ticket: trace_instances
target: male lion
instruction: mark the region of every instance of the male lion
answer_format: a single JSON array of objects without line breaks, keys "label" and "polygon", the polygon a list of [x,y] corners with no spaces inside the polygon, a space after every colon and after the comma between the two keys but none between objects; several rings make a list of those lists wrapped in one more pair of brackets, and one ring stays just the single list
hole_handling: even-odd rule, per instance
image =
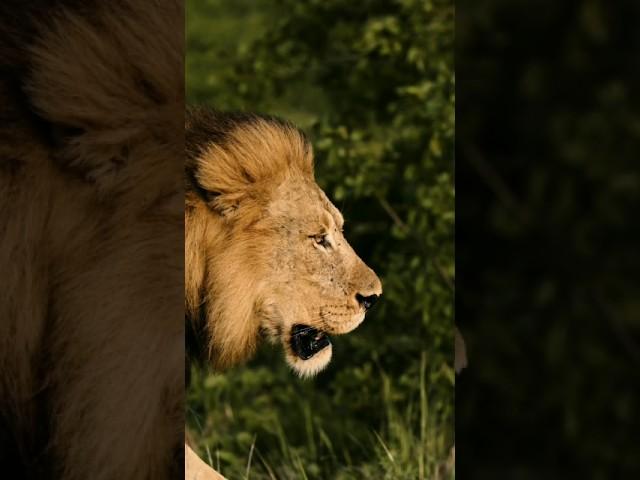
[{"label": "male lion", "polygon": [[289,123],[270,117],[247,114],[225,114],[204,109],[188,111],[186,121],[185,304],[188,326],[197,342],[192,354],[204,354],[217,370],[249,359],[262,336],[282,345],[286,361],[298,375],[309,378],[328,364],[333,353],[329,335],[349,333],[362,322],[366,312],[381,295],[381,283],[377,276],[356,254],[343,236],[343,217],[314,181],[312,149],[304,135]]}]

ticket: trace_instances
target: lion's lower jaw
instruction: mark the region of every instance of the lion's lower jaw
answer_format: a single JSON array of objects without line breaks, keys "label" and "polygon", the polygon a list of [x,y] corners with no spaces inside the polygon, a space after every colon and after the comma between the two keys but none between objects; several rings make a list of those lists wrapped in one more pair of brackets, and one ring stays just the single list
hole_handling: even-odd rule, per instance
[{"label": "lion's lower jaw", "polygon": [[332,345],[330,344],[317,353],[312,357],[306,360],[300,358],[288,351],[285,353],[286,361],[295,373],[302,378],[309,378],[314,376],[326,367],[330,362],[332,355]]}]

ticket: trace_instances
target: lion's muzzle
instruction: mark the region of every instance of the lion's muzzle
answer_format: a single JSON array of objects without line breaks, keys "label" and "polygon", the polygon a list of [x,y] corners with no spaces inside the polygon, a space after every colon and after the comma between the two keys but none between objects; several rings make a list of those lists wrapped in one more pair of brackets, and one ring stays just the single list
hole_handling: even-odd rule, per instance
[{"label": "lion's muzzle", "polygon": [[364,296],[358,293],[357,295],[356,293],[356,299],[359,305],[360,305],[366,310],[368,310],[373,307],[373,306],[378,300],[380,296],[380,295],[375,294],[367,296]]}]

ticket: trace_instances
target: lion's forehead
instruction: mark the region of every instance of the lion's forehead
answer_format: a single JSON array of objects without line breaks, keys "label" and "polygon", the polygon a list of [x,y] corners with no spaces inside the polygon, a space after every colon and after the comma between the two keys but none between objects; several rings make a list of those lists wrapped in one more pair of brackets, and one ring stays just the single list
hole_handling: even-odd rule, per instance
[{"label": "lion's forehead", "polygon": [[[337,228],[341,230],[343,223],[343,218],[340,212],[331,202],[323,191],[314,183],[303,181],[282,183],[278,188],[269,205],[269,213],[275,217],[280,218],[284,221],[302,224],[312,228],[323,227],[327,229]],[[315,225],[306,225],[310,223]]]},{"label": "lion's forehead", "polygon": [[318,187],[318,195],[321,203],[326,212],[329,214],[334,224],[337,228],[341,230],[344,224],[344,219],[341,213],[329,199],[323,190]]}]

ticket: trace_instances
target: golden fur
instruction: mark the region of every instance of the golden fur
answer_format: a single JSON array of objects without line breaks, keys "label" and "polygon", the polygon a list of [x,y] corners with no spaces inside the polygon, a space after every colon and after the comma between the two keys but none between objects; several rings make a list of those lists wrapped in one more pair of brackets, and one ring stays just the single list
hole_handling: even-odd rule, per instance
[{"label": "golden fur", "polygon": [[185,444],[185,480],[225,480],[225,478],[215,471],[201,459],[196,454],[189,446]]},{"label": "golden fur", "polygon": [[146,2],[117,1],[52,7],[62,2],[6,0],[0,8],[3,22],[0,28],[1,96],[0,130],[0,469],[12,478],[116,479],[121,480],[174,478],[182,473],[184,388],[182,294],[183,172],[183,7],[180,1]]},{"label": "golden fur", "polygon": [[242,114],[226,114],[199,109],[187,113],[186,145],[187,149],[185,231],[185,308],[192,327],[206,338],[207,354],[214,367],[220,369],[243,361],[251,356],[262,336],[282,344],[288,364],[301,376],[310,376],[324,368],[331,358],[331,345],[308,359],[301,359],[292,349],[292,327],[301,324],[331,334],[342,334],[354,330],[364,318],[365,310],[356,296],[381,295],[381,284],[374,272],[359,259],[342,234],[343,217],[314,181],[312,149],[302,133],[288,123],[273,118]]}]

